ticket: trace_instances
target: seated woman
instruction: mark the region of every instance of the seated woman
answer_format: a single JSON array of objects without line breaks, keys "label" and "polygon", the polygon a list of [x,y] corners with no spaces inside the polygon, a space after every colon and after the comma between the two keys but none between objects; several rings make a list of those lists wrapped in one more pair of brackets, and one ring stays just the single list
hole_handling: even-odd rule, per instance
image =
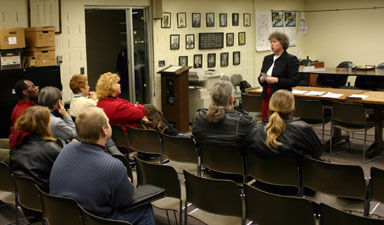
[{"label": "seated woman", "polygon": [[[48,107],[51,111],[50,122],[50,129],[54,137],[66,141],[64,142],[69,142],[73,140],[77,137],[76,128],[74,123],[70,115],[69,115],[64,107],[64,104],[62,100],[62,94],[60,90],[55,87],[48,86],[41,89],[40,94],[38,100],[39,105]],[[57,110],[63,118],[57,117],[52,113]]]},{"label": "seated woman", "polygon": [[158,110],[154,105],[150,104],[146,104],[144,105],[146,113],[147,121],[143,121],[143,120],[138,123],[138,127],[144,129],[153,129],[165,134],[173,136],[175,136],[179,135],[179,131],[170,124],[163,116],[162,112],[158,111]]},{"label": "seated woman", "polygon": [[87,77],[83,75],[78,74],[73,76],[72,77],[70,81],[70,87],[74,95],[73,96],[71,100],[69,112],[70,115],[75,118],[82,112],[86,110],[87,108],[91,107],[96,106],[97,102],[97,100],[95,92],[90,92],[89,90],[90,88],[88,84]]},{"label": "seated woman", "polygon": [[288,152],[292,151],[318,159],[324,150],[324,147],[313,129],[306,123],[302,121],[294,121],[290,119],[295,109],[295,103],[293,94],[286,90],[277,90],[272,96],[269,103],[269,108],[272,114],[269,119],[265,123],[254,126],[247,136],[244,146],[245,146],[246,150],[253,151],[262,156],[274,156],[291,154]]},{"label": "seated woman", "polygon": [[233,94],[234,90],[232,83],[225,81],[220,81],[215,83],[211,89],[211,96],[212,102],[208,109],[200,109],[195,113],[193,124],[192,133],[197,142],[203,143],[230,146],[240,148],[246,136],[253,124],[257,124],[249,114],[238,110],[233,110],[233,106],[234,98]]},{"label": "seated woman", "polygon": [[97,83],[96,88],[96,93],[98,100],[97,107],[103,108],[109,120],[110,125],[121,125],[125,131],[127,126],[137,128],[137,122],[143,119],[146,120],[146,112],[144,106],[139,104],[135,105],[124,99],[118,97],[121,93],[121,88],[119,83],[120,79],[117,74],[109,73],[103,73],[100,77]]},{"label": "seated woman", "polygon": [[40,106],[33,106],[26,109],[16,121],[14,128],[14,130],[9,137],[9,144],[11,148],[10,155],[10,169],[16,174],[28,177],[34,180],[42,188],[47,191],[49,188],[49,180],[51,169],[56,158],[61,150],[61,147],[55,143],[56,139],[52,137],[49,127],[50,119],[50,111],[48,108]]}]

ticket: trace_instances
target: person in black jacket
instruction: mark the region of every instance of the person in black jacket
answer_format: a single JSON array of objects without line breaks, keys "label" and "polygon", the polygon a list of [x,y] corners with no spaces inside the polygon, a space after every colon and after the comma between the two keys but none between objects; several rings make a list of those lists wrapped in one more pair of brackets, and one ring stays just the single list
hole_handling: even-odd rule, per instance
[{"label": "person in black jacket", "polygon": [[300,80],[300,76],[298,72],[299,64],[297,57],[286,52],[289,46],[289,40],[287,35],[283,33],[279,32],[273,32],[269,37],[273,54],[268,55],[264,58],[260,76],[258,78],[260,84],[263,88],[262,97],[263,98],[262,105],[262,122],[268,117],[268,106],[269,100],[273,93],[280,89],[286,89],[290,91],[292,90],[292,87],[296,86]]},{"label": "person in black jacket", "polygon": [[238,110],[233,110],[233,106],[234,98],[233,94],[234,90],[232,83],[223,80],[214,84],[211,90],[211,96],[212,102],[208,109],[199,109],[194,116],[192,133],[198,143],[212,144],[235,147],[236,148],[240,148],[246,135],[249,131],[252,125],[256,123],[248,113]]},{"label": "person in black jacket", "polygon": [[272,113],[267,122],[253,126],[249,134],[247,135],[244,146],[246,151],[252,151],[261,156],[274,157],[281,155],[286,155],[291,154],[292,151],[318,159],[319,159],[324,150],[324,147],[313,129],[306,123],[302,121],[294,121],[290,119],[291,115],[295,108],[294,103],[294,97],[292,93],[286,90],[279,90],[273,94],[268,105]]},{"label": "person in black jacket", "polygon": [[26,109],[16,121],[14,129],[9,137],[9,144],[11,148],[10,153],[10,169],[16,174],[28,177],[34,180],[43,190],[48,191],[49,189],[49,180],[51,169],[56,158],[61,150],[61,147],[55,143],[56,139],[52,137],[49,127],[50,121],[50,111],[48,108],[40,106],[33,106]]}]

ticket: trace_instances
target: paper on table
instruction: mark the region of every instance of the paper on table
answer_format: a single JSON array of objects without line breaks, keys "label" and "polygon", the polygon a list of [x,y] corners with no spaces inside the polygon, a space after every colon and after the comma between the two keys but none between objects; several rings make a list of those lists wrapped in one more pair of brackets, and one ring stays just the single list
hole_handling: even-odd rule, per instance
[{"label": "paper on table", "polygon": [[307,92],[308,91],[298,90],[292,90],[292,94],[303,94]]},{"label": "paper on table", "polygon": [[162,71],[164,72],[175,72],[181,68],[183,67],[181,66],[172,66],[170,67],[165,70]]},{"label": "paper on table", "polygon": [[345,94],[338,94],[330,92],[328,92],[328,93],[322,96],[322,97],[327,98],[339,98]]},{"label": "paper on table", "polygon": [[310,91],[306,93],[303,95],[312,96],[319,96],[324,94],[326,92],[322,91]]},{"label": "paper on table", "polygon": [[261,91],[262,93],[263,89],[264,88],[260,88],[258,89],[257,90],[257,91]]},{"label": "paper on table", "polygon": [[362,99],[364,99],[368,97],[368,95],[354,94],[351,95],[347,97],[349,98]]}]

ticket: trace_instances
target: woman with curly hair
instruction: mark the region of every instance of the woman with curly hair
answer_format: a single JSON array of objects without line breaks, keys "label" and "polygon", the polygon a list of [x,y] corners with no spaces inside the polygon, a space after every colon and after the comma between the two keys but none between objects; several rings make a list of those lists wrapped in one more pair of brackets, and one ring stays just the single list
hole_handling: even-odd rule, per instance
[{"label": "woman with curly hair", "polygon": [[9,144],[11,148],[10,155],[10,169],[16,174],[28,177],[34,180],[39,186],[45,190],[49,190],[49,180],[51,169],[56,158],[61,150],[61,147],[55,143],[56,139],[52,135],[50,131],[50,120],[51,112],[47,107],[39,106],[33,106],[26,109],[16,121],[14,129],[9,137]]},{"label": "woman with curly hair", "polygon": [[96,93],[98,100],[97,107],[103,108],[106,114],[109,119],[110,125],[121,125],[125,131],[125,126],[129,126],[137,129],[137,122],[142,120],[146,120],[146,112],[144,106],[140,104],[135,105],[124,99],[118,97],[121,93],[121,88],[119,83],[120,77],[116,74],[108,72],[101,75],[97,82],[96,89]]}]

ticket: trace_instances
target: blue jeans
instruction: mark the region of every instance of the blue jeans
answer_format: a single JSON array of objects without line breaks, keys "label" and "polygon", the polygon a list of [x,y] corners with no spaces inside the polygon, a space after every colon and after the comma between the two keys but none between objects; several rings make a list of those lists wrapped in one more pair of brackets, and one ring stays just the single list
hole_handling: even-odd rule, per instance
[{"label": "blue jeans", "polygon": [[153,210],[151,204],[149,204],[135,209],[128,212],[121,212],[120,215],[113,219],[124,221],[126,221],[131,223],[134,225],[155,225],[155,222]]}]

